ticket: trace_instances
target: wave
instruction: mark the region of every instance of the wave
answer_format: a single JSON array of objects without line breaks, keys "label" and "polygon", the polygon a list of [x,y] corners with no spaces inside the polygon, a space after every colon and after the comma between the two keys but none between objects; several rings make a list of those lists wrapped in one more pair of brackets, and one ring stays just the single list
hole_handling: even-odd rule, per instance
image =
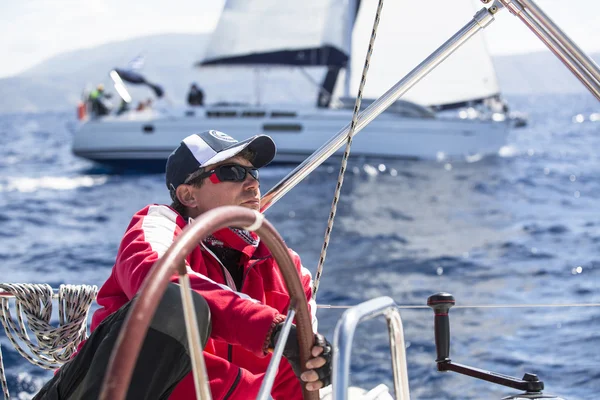
[{"label": "wave", "polygon": [[0,184],[0,192],[11,192],[15,191],[25,193],[35,192],[46,189],[55,190],[72,190],[81,187],[91,187],[105,184],[108,180],[108,176],[96,176],[84,175],[86,176],[66,177],[52,177],[50,176],[38,178],[28,178],[24,177],[14,178],[8,178],[6,182]]}]

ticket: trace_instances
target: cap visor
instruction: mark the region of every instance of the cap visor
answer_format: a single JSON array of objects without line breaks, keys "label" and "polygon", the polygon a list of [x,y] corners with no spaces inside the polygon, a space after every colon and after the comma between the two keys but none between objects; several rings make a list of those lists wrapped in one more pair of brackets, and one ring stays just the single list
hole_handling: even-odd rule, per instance
[{"label": "cap visor", "polygon": [[202,165],[204,167],[218,163],[226,160],[233,157],[238,154],[247,147],[248,147],[249,143],[238,142],[233,146],[216,154]]},{"label": "cap visor", "polygon": [[276,153],[276,147],[274,142],[269,136],[263,135],[258,135],[240,142],[218,153],[203,164],[203,167],[221,162],[233,157],[248,147],[255,153],[254,159],[252,161],[252,165],[257,168],[260,168],[266,165],[272,161]]}]

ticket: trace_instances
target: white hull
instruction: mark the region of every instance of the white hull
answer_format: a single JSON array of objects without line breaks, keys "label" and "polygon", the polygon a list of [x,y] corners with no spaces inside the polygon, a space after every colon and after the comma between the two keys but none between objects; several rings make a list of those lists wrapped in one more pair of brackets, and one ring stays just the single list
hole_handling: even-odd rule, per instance
[{"label": "white hull", "polygon": [[[105,163],[132,163],[146,161],[163,162],[181,140],[188,135],[210,129],[216,129],[227,133],[240,140],[260,133],[270,135],[277,144],[278,152],[275,162],[298,162],[310,155],[350,122],[352,114],[350,110],[311,110],[307,112],[272,109],[242,107],[238,108],[204,108],[188,109],[187,114],[181,110],[177,116],[148,112],[130,113],[117,118],[111,116],[86,122],[75,134],[73,151],[76,155],[92,160]],[[392,113],[383,113],[354,138],[351,153],[356,156],[391,158],[436,159],[442,154],[451,158],[479,155],[494,154],[505,144],[509,126],[507,121],[496,122],[476,119],[416,118],[403,117]]]}]

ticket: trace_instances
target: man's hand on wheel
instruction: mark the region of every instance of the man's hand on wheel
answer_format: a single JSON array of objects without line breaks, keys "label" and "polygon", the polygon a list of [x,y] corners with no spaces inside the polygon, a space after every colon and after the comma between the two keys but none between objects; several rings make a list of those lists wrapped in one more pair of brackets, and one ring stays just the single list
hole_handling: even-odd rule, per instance
[{"label": "man's hand on wheel", "polygon": [[306,367],[308,370],[301,374],[300,378],[304,382],[306,382],[306,389],[310,391],[315,391],[331,384],[331,374],[332,346],[323,335],[317,334],[315,336],[315,345],[311,351],[312,358],[306,362]]},{"label": "man's hand on wheel", "polygon": [[[307,391],[316,391],[331,384],[331,376],[332,346],[323,335],[315,334],[315,344],[311,350],[311,357],[307,362],[305,367],[309,369],[303,373],[301,371],[296,326],[292,324],[289,336],[284,348],[283,355],[288,361],[297,377],[304,383]],[[271,340],[270,347],[273,348],[279,337],[283,323],[281,323],[274,329]]]}]

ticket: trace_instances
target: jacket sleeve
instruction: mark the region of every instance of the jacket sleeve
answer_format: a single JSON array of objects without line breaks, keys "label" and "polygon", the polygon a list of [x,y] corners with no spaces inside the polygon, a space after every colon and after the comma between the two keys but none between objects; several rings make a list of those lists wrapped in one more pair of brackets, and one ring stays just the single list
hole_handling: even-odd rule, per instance
[{"label": "jacket sleeve", "polygon": [[[285,316],[280,314],[275,308],[265,305],[244,294],[232,290],[228,286],[216,283],[205,276],[188,269],[192,288],[206,299],[211,311],[212,329],[211,337],[222,340],[228,343],[240,345],[260,357],[266,355],[270,337],[272,331],[277,324],[285,320]],[[242,323],[244,328],[239,328]]]},{"label": "jacket sleeve", "polygon": [[[228,343],[240,345],[258,356],[265,356],[267,336],[276,324],[283,321],[285,317],[272,307],[260,303],[243,294],[234,291],[224,285],[218,284],[207,277],[188,269],[192,288],[205,298],[211,311],[212,330],[211,337],[222,340]],[[143,282],[153,265],[167,250],[181,229],[176,223],[177,214],[166,206],[150,206],[147,211],[138,213],[133,219],[122,241],[115,265],[116,279],[129,300],[138,292]],[[175,274],[170,280],[178,284],[178,278]],[[244,329],[238,329],[241,321],[244,325]]]}]

